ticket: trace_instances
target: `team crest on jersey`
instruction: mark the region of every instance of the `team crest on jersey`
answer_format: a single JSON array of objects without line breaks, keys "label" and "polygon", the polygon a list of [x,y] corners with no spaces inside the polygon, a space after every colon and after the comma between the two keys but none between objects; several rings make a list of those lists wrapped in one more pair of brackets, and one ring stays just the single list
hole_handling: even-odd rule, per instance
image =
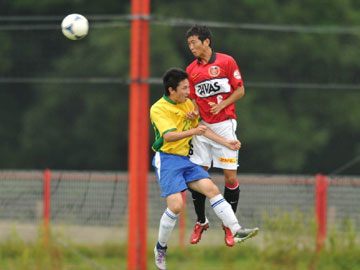
[{"label": "team crest on jersey", "polygon": [[210,67],[209,67],[208,71],[209,75],[213,77],[217,77],[220,73],[220,68],[217,66],[212,66]]},{"label": "team crest on jersey", "polygon": [[239,70],[235,70],[233,76],[235,77],[233,78],[240,79],[241,79],[241,76]]}]

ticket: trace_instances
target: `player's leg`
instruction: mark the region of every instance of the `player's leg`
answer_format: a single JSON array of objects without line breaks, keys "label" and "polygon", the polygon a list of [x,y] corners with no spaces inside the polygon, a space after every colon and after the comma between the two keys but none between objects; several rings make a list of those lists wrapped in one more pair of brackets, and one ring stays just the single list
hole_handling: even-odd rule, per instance
[{"label": "player's leg", "polygon": [[[197,222],[201,224],[203,224],[206,222],[205,209],[205,204],[206,196],[196,191],[192,190],[191,189],[191,193],[195,210],[197,217]],[[208,171],[208,167],[204,166],[202,167],[207,171]]]},{"label": "player's leg", "polygon": [[182,193],[170,194],[166,199],[167,201],[167,208],[164,212],[160,220],[158,239],[156,246],[154,249],[155,259],[155,263],[158,268],[162,270],[166,268],[166,257],[167,243],[170,236],[176,224],[178,217],[183,206],[183,200],[181,194]]},{"label": "player's leg", "polygon": [[[214,167],[223,168],[225,181],[224,186],[224,197],[231,206],[235,214],[236,212],[240,193],[239,184],[237,178],[237,153],[231,150],[217,147],[218,148],[214,148]],[[233,239],[233,235],[231,231],[227,226],[223,224],[222,227],[225,233],[224,238],[226,245],[230,246],[234,246]],[[216,157],[218,157],[216,160],[215,162]]]},{"label": "player's leg", "polygon": [[158,241],[154,249],[156,266],[160,269],[166,269],[166,257],[167,243],[170,235],[176,223],[177,218],[183,206],[183,202],[181,192],[187,189],[187,186],[183,174],[183,170],[188,165],[189,161],[187,157],[180,156],[157,152],[154,157],[153,162],[157,179],[159,183],[162,193],[162,197],[165,197],[167,201],[167,208],[164,212],[160,220]]},{"label": "player's leg", "polygon": [[167,200],[167,208],[164,212],[160,220],[159,234],[158,239],[159,244],[163,247],[167,247],[167,242],[172,231],[176,224],[179,215],[183,205],[183,201],[182,198],[181,193],[178,193],[170,195],[166,198]]},{"label": "player's leg", "polygon": [[[190,244],[194,244],[198,243],[201,239],[202,233],[208,229],[209,227],[209,222],[205,214],[205,204],[206,196],[196,191],[190,189],[193,203],[196,215],[197,215],[197,220],[193,228],[193,230],[190,237]],[[204,168],[207,172],[208,168],[204,166],[203,168]]]},{"label": "player's leg", "polygon": [[232,241],[226,244],[229,246],[233,246],[235,242],[241,242],[256,235],[259,230],[258,228],[248,229],[241,227],[230,205],[224,198],[215,184],[209,179],[205,178],[200,180],[188,183],[189,187],[194,190],[203,193],[207,197],[208,197],[210,202],[213,209],[216,214],[226,227],[230,229],[232,236]]},{"label": "player's leg", "polygon": [[234,212],[235,214],[236,212],[239,199],[240,193],[239,183],[237,179],[237,170],[234,170],[224,169],[225,186],[224,189],[224,197],[230,204]]},{"label": "player's leg", "polygon": [[191,189],[191,193],[194,207],[196,215],[197,215],[197,220],[193,228],[193,230],[190,237],[190,244],[194,244],[198,243],[201,239],[202,233],[208,229],[209,227],[209,222],[205,215],[205,204],[206,196],[196,191],[192,190]]},{"label": "player's leg", "polygon": [[[194,208],[197,216],[197,220],[193,228],[192,233],[190,237],[190,243],[194,244],[198,243],[201,239],[202,233],[208,229],[209,223],[206,217],[205,212],[205,204],[206,196],[196,191],[191,190],[191,191]],[[210,150],[208,146],[208,139],[202,136],[194,136],[190,144],[190,149],[189,156],[190,160],[194,163],[202,166],[207,171],[211,164],[210,154]]]},{"label": "player's leg", "polygon": [[257,234],[259,228],[249,229],[245,229],[240,226],[231,206],[224,198],[220,193],[218,188],[210,179],[209,173],[199,166],[189,161],[189,164],[187,168],[184,172],[184,176],[187,186],[192,189],[203,194],[209,198],[212,207],[217,216],[222,220],[223,224],[231,230],[232,236],[232,242],[229,246],[233,246],[235,241],[243,241]]},{"label": "player's leg", "polygon": [[[211,149],[211,154],[213,161],[213,167],[223,169],[224,173],[224,180],[225,184],[224,191],[224,197],[231,205],[235,213],[236,211],[240,192],[239,188],[239,184],[237,178],[238,156],[238,151],[231,150],[224,146],[218,144],[214,142]],[[218,134],[224,137],[224,138],[236,140],[236,127],[237,125],[236,120],[232,119],[215,124],[210,127]]]},{"label": "player's leg", "polygon": [[[239,185],[237,179],[238,156],[238,152],[227,148],[214,142],[212,149],[211,147],[213,162],[213,166],[224,170],[224,197],[230,204],[234,212],[236,212],[240,194]],[[230,139],[236,139],[236,120],[228,120],[223,122],[212,125],[211,127],[215,132],[224,137]],[[231,229],[223,225],[223,229],[225,233],[225,237],[224,237],[226,245],[231,246],[233,245]]]},{"label": "player's leg", "polygon": [[[224,169],[225,186],[224,189],[224,197],[226,200],[231,206],[234,212],[235,214],[236,212],[240,194],[239,183],[237,179],[237,172],[236,170],[232,170]],[[229,228],[224,225],[222,225],[225,234],[224,238],[226,245],[231,246],[233,245],[232,236],[231,230]]]},{"label": "player's leg", "polygon": [[202,224],[206,222],[205,209],[205,204],[206,196],[198,192],[191,190],[191,193],[194,206],[196,215],[197,215],[197,222]]},{"label": "player's leg", "polygon": [[227,225],[231,226],[235,226],[234,228],[235,232],[239,227],[237,219],[234,214],[230,205],[223,197],[220,192],[217,186],[208,178],[205,178],[200,180],[188,183],[188,185],[191,189],[203,194],[209,199],[213,208],[215,212],[221,220],[224,220]]}]

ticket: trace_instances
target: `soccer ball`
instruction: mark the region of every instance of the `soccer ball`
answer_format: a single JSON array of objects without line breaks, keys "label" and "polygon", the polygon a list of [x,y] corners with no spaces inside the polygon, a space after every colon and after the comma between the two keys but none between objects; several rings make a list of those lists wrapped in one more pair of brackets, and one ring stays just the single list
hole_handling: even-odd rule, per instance
[{"label": "soccer ball", "polygon": [[78,40],[83,38],[87,35],[89,27],[88,20],[83,16],[79,14],[70,14],[64,18],[61,24],[62,31],[64,35],[68,38],[72,40]]}]

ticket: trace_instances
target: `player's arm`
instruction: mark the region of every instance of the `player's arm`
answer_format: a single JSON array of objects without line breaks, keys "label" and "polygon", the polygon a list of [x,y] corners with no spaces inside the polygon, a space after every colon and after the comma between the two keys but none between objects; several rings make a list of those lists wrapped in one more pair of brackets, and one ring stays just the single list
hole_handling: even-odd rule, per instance
[{"label": "player's arm", "polygon": [[244,86],[239,86],[238,88],[234,90],[232,94],[226,99],[222,100],[221,102],[217,104],[213,102],[209,102],[210,108],[211,106],[210,112],[215,115],[219,113],[222,110],[231,104],[235,103],[236,101],[240,99],[244,96],[245,92]]},{"label": "player's arm", "polygon": [[[205,131],[204,136],[207,137],[209,139],[214,141],[232,150],[239,150],[241,146],[241,142],[238,140],[233,140],[227,139],[217,134],[209,128]],[[199,124],[199,126],[202,126],[202,124]]]},{"label": "player's arm", "polygon": [[208,128],[204,125],[199,125],[195,128],[193,128],[189,130],[183,131],[170,131],[163,135],[163,138],[168,142],[172,142],[180,140],[194,135],[204,135],[206,131]]}]

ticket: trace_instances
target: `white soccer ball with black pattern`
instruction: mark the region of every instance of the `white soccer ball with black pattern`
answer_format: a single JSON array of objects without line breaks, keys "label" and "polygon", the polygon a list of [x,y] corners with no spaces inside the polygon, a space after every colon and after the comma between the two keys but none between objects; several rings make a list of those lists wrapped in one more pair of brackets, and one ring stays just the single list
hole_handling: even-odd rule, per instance
[{"label": "white soccer ball with black pattern", "polygon": [[63,34],[68,38],[72,40],[78,40],[84,38],[88,33],[89,26],[88,21],[85,17],[79,14],[70,14],[63,19],[61,26]]}]

